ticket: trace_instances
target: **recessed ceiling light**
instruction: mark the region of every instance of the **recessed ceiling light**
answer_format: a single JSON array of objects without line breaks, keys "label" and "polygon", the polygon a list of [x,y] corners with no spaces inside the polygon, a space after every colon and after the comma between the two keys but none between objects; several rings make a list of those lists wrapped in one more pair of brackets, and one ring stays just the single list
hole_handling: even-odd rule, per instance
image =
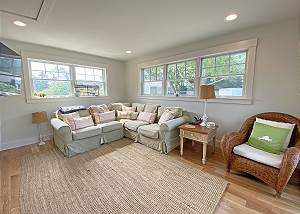
[{"label": "recessed ceiling light", "polygon": [[130,54],[133,52],[130,50],[126,50],[125,53]]},{"label": "recessed ceiling light", "polygon": [[14,24],[21,27],[25,27],[27,25],[25,23],[17,20],[13,22]]},{"label": "recessed ceiling light", "polygon": [[232,21],[238,18],[238,14],[229,14],[229,15],[225,17],[225,21]]}]

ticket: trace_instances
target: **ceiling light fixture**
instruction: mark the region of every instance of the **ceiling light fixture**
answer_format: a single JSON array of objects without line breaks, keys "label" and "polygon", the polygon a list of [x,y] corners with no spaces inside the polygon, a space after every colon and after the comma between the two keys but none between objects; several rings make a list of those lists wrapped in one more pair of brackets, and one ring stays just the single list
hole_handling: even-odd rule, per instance
[{"label": "ceiling light fixture", "polygon": [[126,50],[125,53],[130,54],[133,52],[130,50]]},{"label": "ceiling light fixture", "polygon": [[12,23],[14,24],[21,27],[25,27],[26,25],[26,23],[25,23],[17,20]]},{"label": "ceiling light fixture", "polygon": [[227,22],[232,21],[238,18],[238,14],[229,14],[229,15],[225,17],[225,21],[229,21]]}]

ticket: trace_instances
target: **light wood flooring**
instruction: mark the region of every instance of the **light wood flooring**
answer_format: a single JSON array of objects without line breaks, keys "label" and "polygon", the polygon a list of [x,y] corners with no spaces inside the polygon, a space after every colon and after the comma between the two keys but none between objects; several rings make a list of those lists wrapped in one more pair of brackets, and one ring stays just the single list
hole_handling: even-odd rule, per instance
[{"label": "light wood flooring", "polygon": [[[226,173],[225,166],[223,162],[221,153],[218,148],[214,154],[210,153],[212,148],[208,147],[207,161],[206,165],[201,164],[202,154],[202,148],[201,144],[196,144],[193,148],[190,142],[186,142],[184,146],[184,153],[183,157],[179,157],[179,148],[172,151],[169,155],[185,162],[192,162],[197,164],[197,167],[209,173],[226,179],[231,184],[229,184],[225,193],[216,210],[216,213],[244,213],[300,213],[300,186],[289,184],[282,194],[282,198],[276,198],[273,196],[274,190],[253,177],[239,172]],[[47,145],[39,146],[35,144],[10,150],[0,152],[0,214],[20,214],[19,196],[21,169],[21,160],[24,155],[32,155],[41,151],[53,148],[53,143],[49,142]]]}]

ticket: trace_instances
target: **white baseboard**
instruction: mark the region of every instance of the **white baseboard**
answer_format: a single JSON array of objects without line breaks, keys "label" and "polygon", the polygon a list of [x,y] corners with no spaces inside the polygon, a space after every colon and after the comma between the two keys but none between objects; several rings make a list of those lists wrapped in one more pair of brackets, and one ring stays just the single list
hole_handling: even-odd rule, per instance
[{"label": "white baseboard", "polygon": [[[26,138],[16,140],[5,142],[4,141],[1,145],[0,143],[0,151],[2,151],[15,148],[24,146],[34,144],[39,142],[39,138],[37,135],[36,137]],[[52,139],[53,136],[52,133],[50,133],[42,136],[44,140],[48,140]]]}]

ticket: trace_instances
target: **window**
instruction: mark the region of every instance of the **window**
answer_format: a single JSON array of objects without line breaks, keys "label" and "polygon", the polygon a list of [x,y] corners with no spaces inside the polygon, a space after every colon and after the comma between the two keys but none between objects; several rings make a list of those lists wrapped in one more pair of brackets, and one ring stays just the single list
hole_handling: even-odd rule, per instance
[{"label": "window", "polygon": [[191,60],[177,63],[169,64],[167,66],[167,94],[168,96],[172,95],[179,96],[195,96],[195,85],[196,65],[197,63],[196,58],[195,60]]},{"label": "window", "polygon": [[206,57],[201,59],[201,84],[210,85],[215,85],[215,93],[217,97],[243,97],[245,94],[244,86],[245,82],[247,51],[232,53],[215,56]]},{"label": "window", "polygon": [[34,61],[30,62],[31,73],[32,85],[33,95],[39,97],[63,97],[72,96],[72,89],[71,78],[70,67],[69,65],[50,63]]},{"label": "window", "polygon": [[39,98],[44,97],[49,98],[72,97],[76,96],[81,97],[90,96],[88,97],[105,96],[106,94],[106,68],[99,68],[62,63],[52,62],[32,59],[28,59],[31,85],[31,91],[32,97]]},{"label": "window", "polygon": [[142,93],[143,95],[160,96],[164,95],[163,94],[163,90],[164,68],[163,66],[155,66],[153,67],[143,68],[142,71],[142,80],[143,78]]},{"label": "window", "polygon": [[75,87],[75,95],[78,96],[97,96],[101,95],[101,96],[105,95],[105,70],[103,69],[86,67],[82,67],[76,66],[75,69],[75,80],[76,78]]}]

